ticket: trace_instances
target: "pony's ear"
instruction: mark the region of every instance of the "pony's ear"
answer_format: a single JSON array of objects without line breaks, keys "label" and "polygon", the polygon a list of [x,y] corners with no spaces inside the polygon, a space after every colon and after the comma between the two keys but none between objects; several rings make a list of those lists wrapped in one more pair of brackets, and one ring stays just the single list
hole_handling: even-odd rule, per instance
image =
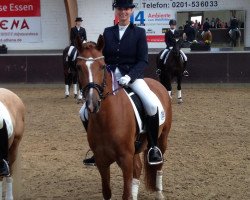
[{"label": "pony's ear", "polygon": [[104,43],[105,44],[103,35],[100,34],[97,42],[96,49],[100,51],[102,51],[104,47]]},{"label": "pony's ear", "polygon": [[80,37],[79,34],[76,38],[76,42],[75,40],[77,50],[80,52],[81,52],[83,47],[82,46],[82,42]]}]

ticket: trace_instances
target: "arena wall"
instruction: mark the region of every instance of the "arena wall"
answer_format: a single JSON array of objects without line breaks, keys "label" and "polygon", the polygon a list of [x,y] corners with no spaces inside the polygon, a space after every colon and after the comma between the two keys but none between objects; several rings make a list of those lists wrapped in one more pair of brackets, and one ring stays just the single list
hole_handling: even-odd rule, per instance
[{"label": "arena wall", "polygon": [[[191,52],[187,54],[189,60],[188,67],[190,73],[190,77],[184,79],[185,82],[194,83],[250,83],[250,70],[249,66],[250,60],[250,52],[216,52],[212,53],[206,52]],[[62,55],[59,53],[53,55],[49,54],[40,55],[38,54],[31,53],[24,55],[14,55],[0,56],[0,83],[52,83],[59,82],[63,83],[63,68]],[[156,79],[158,78],[155,73],[156,69],[156,55],[158,54],[152,52],[149,56],[149,66],[145,71],[146,77],[150,77]]]},{"label": "arena wall", "polygon": [[[38,43],[7,43],[8,49],[11,50],[41,50],[62,49],[69,44],[69,37],[67,15],[64,0],[41,0],[41,16],[42,38],[42,42]],[[88,38],[90,40],[96,41],[99,34],[103,33],[105,27],[113,25],[114,16],[114,12],[112,10],[112,0],[77,0],[78,4],[78,15],[84,18],[83,25],[86,29]],[[246,10],[246,26],[245,46],[250,47],[250,0],[217,0],[221,4],[220,8],[202,8],[203,11],[210,10]],[[201,8],[171,8],[172,10],[179,11],[201,11]],[[177,2],[177,0],[168,1],[164,0],[152,0],[145,2],[162,3],[167,2],[171,4],[173,2]],[[149,47],[154,48],[158,47],[163,48],[165,47],[165,44],[151,43],[150,42]],[[178,0],[178,2],[185,2],[188,0]],[[205,1],[203,0],[195,0],[198,1]]]}]

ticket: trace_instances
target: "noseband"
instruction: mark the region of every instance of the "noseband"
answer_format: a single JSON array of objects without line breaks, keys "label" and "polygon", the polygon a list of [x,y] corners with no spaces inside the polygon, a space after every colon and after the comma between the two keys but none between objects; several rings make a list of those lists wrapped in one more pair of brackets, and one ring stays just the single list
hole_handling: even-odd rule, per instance
[{"label": "noseband", "polygon": [[[89,82],[81,91],[84,98],[86,98],[86,95],[92,87],[94,89],[97,91],[100,98],[100,101],[104,99],[106,97],[103,95],[104,89],[106,86],[106,65],[103,66],[104,73],[103,77],[103,81],[101,85],[97,84],[93,82]],[[102,59],[104,59],[104,56],[102,56],[94,58],[88,58],[80,56],[76,57],[81,60],[83,60],[87,62],[90,61],[88,62],[92,62]]]}]

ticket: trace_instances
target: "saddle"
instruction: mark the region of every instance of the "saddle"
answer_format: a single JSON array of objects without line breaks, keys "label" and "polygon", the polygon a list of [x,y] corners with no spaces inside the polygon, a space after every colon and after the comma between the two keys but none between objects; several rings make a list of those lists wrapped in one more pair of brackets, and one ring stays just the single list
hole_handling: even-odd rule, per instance
[{"label": "saddle", "polygon": [[[172,48],[168,49],[167,48],[163,50],[160,56],[160,61],[159,65],[161,65],[156,67],[160,68],[167,63],[167,60],[171,51],[172,51]],[[182,54],[181,53],[181,57],[184,62],[184,58]]]},{"label": "saddle", "polygon": [[14,129],[11,117],[9,112],[5,105],[0,101],[0,120],[5,121],[8,134],[8,138],[10,138],[12,136]]},{"label": "saddle", "polygon": [[[135,145],[136,152],[141,148],[142,140],[141,136],[146,132],[146,125],[145,127],[146,119],[146,113],[143,105],[141,100],[138,95],[133,92],[130,88],[124,88],[125,92],[127,95],[132,105],[135,115],[137,123],[137,134],[136,138]],[[156,102],[158,107],[159,119],[159,126],[163,124],[165,121],[165,112],[161,103],[157,96],[155,94],[155,99],[152,99],[152,101]]]}]

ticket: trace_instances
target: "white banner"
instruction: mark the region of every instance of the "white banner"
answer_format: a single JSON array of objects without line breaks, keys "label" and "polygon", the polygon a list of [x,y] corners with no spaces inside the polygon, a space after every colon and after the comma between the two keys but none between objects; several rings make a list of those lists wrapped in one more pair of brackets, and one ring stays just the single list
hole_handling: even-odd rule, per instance
[{"label": "white banner", "polygon": [[4,44],[5,43],[27,43],[40,42],[42,41],[41,30],[41,23],[40,0],[1,0],[0,3],[0,43]]}]

